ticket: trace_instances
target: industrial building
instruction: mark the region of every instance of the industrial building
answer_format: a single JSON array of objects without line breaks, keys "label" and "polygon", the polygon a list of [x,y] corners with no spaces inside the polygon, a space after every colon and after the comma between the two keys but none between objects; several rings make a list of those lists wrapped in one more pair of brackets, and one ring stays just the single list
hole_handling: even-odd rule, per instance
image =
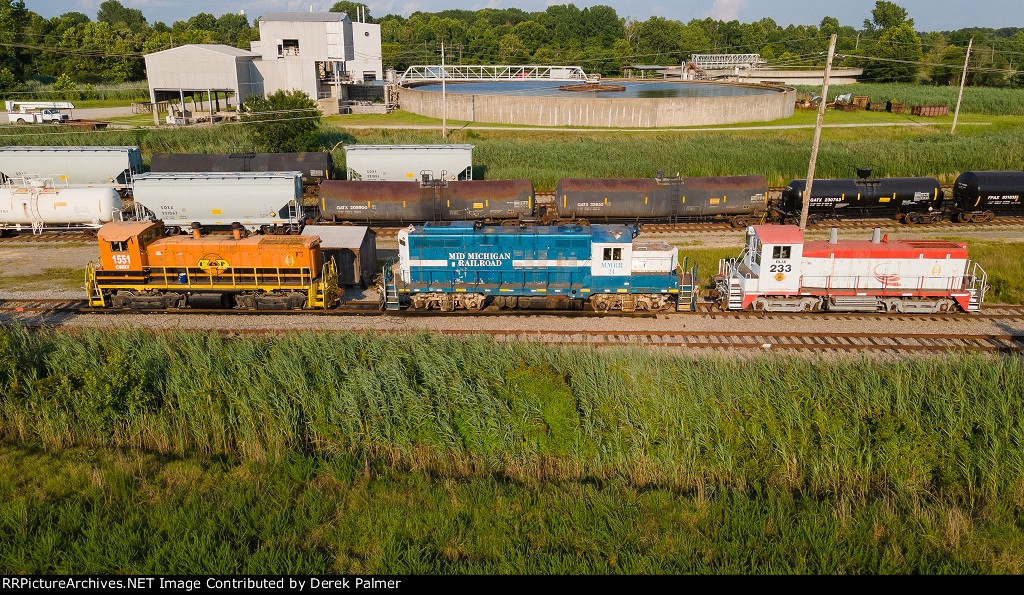
[{"label": "industrial building", "polygon": [[[250,95],[268,95],[280,90],[301,90],[314,100],[326,100],[328,113],[337,113],[338,102],[347,99],[351,87],[383,80],[380,25],[353,21],[344,13],[273,12],[259,19],[260,40],[251,42],[250,51],[219,44],[189,44],[145,55],[151,105],[156,106],[164,102],[171,104],[170,123],[187,123],[200,119],[214,121],[223,116],[220,106],[237,108]],[[192,101],[195,114],[185,111],[186,98]],[[159,117],[154,113],[154,121],[159,124]]]}]

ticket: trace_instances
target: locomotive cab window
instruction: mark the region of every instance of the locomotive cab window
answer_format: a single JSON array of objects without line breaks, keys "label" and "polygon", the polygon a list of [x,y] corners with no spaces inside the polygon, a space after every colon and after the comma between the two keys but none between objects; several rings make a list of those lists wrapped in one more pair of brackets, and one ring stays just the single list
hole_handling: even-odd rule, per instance
[{"label": "locomotive cab window", "polygon": [[791,246],[773,246],[773,259],[789,259],[791,254]]},{"label": "locomotive cab window", "polygon": [[604,248],[604,261],[618,261],[622,260],[622,248]]},{"label": "locomotive cab window", "polygon": [[117,242],[110,242],[110,248],[111,252],[128,252],[128,241],[119,241]]}]

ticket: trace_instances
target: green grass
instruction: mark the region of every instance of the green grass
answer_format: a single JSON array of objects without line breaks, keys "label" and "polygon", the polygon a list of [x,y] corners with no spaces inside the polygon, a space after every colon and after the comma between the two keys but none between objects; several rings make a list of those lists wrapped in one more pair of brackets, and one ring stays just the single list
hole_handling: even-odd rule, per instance
[{"label": "green grass", "polygon": [[54,452],[6,443],[0,446],[0,568],[14,574],[151,573],[228,574],[583,573],[1021,573],[1024,541],[1012,517],[975,512],[958,506],[932,506],[898,500],[816,499],[772,490],[744,493],[722,490],[683,493],[665,488],[639,488],[620,481],[523,483],[490,477],[442,477],[423,472],[397,471],[349,456],[324,457],[290,456],[276,463],[238,462],[203,456],[178,458],[128,451],[75,448]]},{"label": "green grass", "polygon": [[[0,271],[0,290],[11,290],[68,289],[82,289],[84,285],[84,270],[79,268],[57,267],[47,267],[42,272],[26,275],[12,275],[9,270]],[[66,244],[61,247],[82,247],[87,246],[95,248],[95,244]]]},{"label": "green grass", "polygon": [[1024,359],[959,355],[887,362],[771,357],[740,361],[626,349],[559,348],[429,336],[380,337],[369,334],[298,334],[230,339],[198,333],[87,332],[74,335],[6,329],[0,334],[0,566],[12,572],[306,573],[501,572],[936,572],[1021,572],[1024,549],[1018,521],[1024,511]]}]

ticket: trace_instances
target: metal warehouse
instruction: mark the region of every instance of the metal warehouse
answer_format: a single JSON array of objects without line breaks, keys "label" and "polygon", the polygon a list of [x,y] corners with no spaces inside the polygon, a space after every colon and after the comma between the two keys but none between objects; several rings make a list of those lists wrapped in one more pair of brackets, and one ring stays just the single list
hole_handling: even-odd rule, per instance
[{"label": "metal warehouse", "polygon": [[379,181],[406,181],[421,180],[423,174],[428,174],[430,179],[459,180],[469,180],[473,179],[472,160],[473,144],[454,144],[452,145],[350,145],[345,147],[347,174],[348,180]]},{"label": "metal warehouse", "polygon": [[[194,100],[197,95],[200,102],[207,101],[217,109],[223,100],[224,107],[240,105],[251,94],[263,95],[262,79],[253,62],[260,56],[252,52],[221,44],[189,44],[146,55],[145,59],[151,102],[179,100],[183,108],[186,95]],[[159,125],[159,117],[154,109],[154,122]]]}]

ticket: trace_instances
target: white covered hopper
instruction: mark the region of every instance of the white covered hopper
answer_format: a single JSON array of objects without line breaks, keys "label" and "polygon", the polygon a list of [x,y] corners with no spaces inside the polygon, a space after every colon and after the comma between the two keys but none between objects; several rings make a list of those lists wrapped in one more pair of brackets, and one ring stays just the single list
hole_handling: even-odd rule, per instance
[{"label": "white covered hopper", "polygon": [[138,214],[140,219],[149,217],[163,221],[166,226],[187,226],[194,222],[207,226],[227,226],[236,221],[252,231],[264,226],[296,225],[301,220],[302,172],[287,172],[159,173],[146,173],[135,176],[133,197],[138,208],[146,210]]},{"label": "white covered hopper", "polygon": [[54,187],[65,186],[75,187],[100,186],[123,188],[129,187],[133,175],[142,172],[142,160],[139,147],[132,146],[0,146],[0,172],[3,178],[33,177],[52,178]]}]

